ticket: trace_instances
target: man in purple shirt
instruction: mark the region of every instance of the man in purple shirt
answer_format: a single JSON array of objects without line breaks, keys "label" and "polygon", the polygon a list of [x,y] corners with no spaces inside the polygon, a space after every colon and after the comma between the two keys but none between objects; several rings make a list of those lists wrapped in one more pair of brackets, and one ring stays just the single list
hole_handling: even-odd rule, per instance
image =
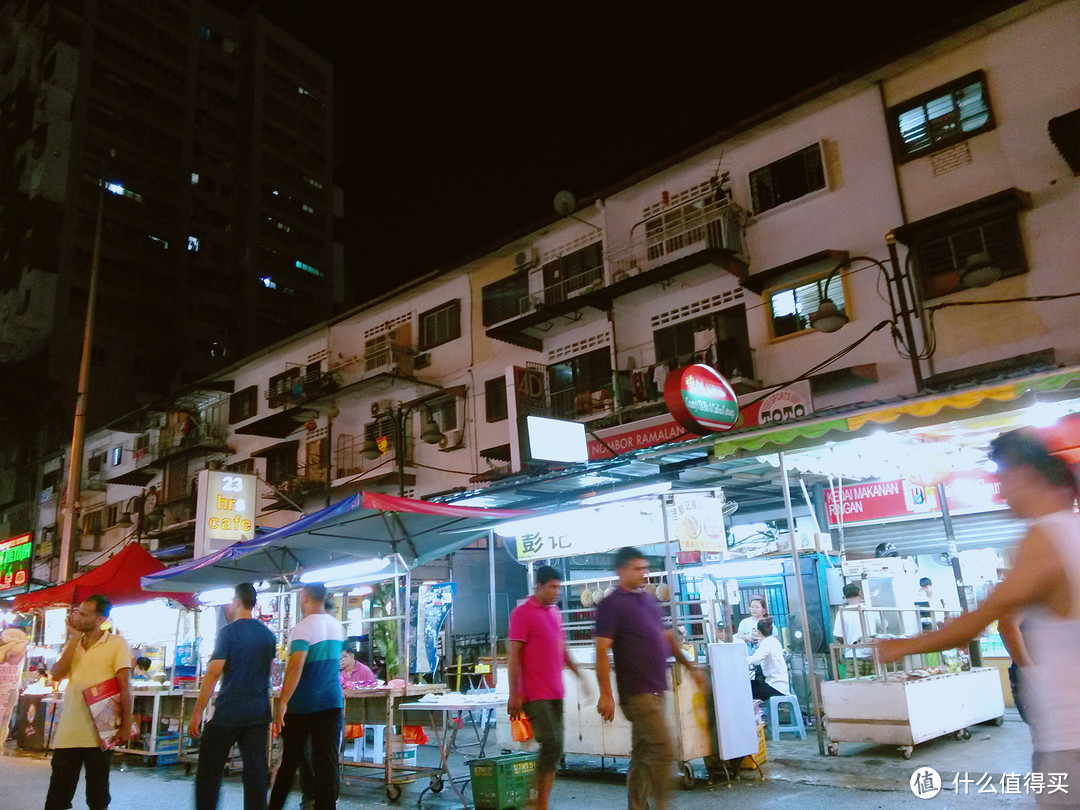
[{"label": "man in purple shirt", "polygon": [[659,603],[655,596],[642,590],[650,566],[641,551],[632,547],[624,547],[617,552],[615,561],[619,587],[601,602],[596,611],[596,669],[600,691],[597,711],[607,722],[614,719],[615,703],[611,687],[609,651],[613,652],[620,707],[632,726],[632,747],[628,778],[628,810],[646,810],[652,797],[654,810],[665,810],[672,776],[673,752],[665,715],[665,693],[668,687],[667,659],[670,654],[689,670],[701,689],[706,688],[703,672],[685,657],[672,630],[665,629]]}]

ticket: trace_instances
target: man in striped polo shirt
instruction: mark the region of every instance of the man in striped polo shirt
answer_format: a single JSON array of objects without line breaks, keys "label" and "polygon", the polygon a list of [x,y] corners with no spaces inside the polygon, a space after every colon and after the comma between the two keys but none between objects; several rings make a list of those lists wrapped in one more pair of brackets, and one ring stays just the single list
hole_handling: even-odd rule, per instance
[{"label": "man in striped polo shirt", "polygon": [[313,782],[311,786],[315,810],[335,809],[339,791],[338,752],[343,720],[343,695],[338,675],[340,657],[345,636],[341,623],[325,613],[326,589],[322,584],[308,584],[301,590],[299,602],[305,618],[292,629],[288,661],[274,722],[274,733],[281,733],[283,744],[282,759],[272,788],[268,806],[269,810],[281,810],[291,789],[296,772],[304,756],[305,747],[310,739]]}]

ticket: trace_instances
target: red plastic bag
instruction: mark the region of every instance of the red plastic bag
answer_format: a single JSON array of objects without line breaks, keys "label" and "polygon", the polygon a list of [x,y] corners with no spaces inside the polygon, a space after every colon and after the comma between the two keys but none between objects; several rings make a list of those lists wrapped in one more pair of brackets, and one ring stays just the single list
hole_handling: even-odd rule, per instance
[{"label": "red plastic bag", "polygon": [[422,726],[402,726],[402,738],[404,743],[409,744],[425,745],[429,742],[429,738]]},{"label": "red plastic bag", "polygon": [[533,732],[531,722],[525,717],[514,719],[511,720],[511,736],[513,741],[518,742],[524,742],[533,738]]}]

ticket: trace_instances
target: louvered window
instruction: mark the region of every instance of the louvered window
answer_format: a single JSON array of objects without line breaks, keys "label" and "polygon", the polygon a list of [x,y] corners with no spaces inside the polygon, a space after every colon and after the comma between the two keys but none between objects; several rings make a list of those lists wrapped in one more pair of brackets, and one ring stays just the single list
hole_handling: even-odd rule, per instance
[{"label": "louvered window", "polygon": [[892,136],[898,161],[910,160],[991,129],[995,126],[983,72],[975,72],[894,107],[890,111]]},{"label": "louvered window", "polygon": [[803,281],[796,285],[778,289],[767,292],[769,308],[771,335],[775,338],[796,334],[810,329],[809,316],[818,310],[823,299],[827,297],[842,311],[846,310],[845,292],[842,277],[836,275],[829,284],[827,296],[825,290],[826,277],[822,276],[809,281]]},{"label": "louvered window", "polygon": [[958,224],[948,231],[927,235],[913,245],[916,264],[926,297],[931,298],[949,294],[962,288],[960,277],[970,256],[981,253],[989,254],[991,264],[1002,271],[1002,277],[1014,276],[1026,272],[1027,266],[1015,212],[998,212],[980,219]]}]

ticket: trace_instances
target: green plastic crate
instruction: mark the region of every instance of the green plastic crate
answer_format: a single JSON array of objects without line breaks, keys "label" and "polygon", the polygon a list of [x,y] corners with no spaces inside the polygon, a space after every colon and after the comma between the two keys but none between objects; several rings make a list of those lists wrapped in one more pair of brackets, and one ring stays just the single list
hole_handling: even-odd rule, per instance
[{"label": "green plastic crate", "polygon": [[506,810],[510,808],[521,808],[536,797],[533,787],[533,779],[536,769],[537,755],[532,753],[517,753],[469,761],[474,804],[477,810]]}]

